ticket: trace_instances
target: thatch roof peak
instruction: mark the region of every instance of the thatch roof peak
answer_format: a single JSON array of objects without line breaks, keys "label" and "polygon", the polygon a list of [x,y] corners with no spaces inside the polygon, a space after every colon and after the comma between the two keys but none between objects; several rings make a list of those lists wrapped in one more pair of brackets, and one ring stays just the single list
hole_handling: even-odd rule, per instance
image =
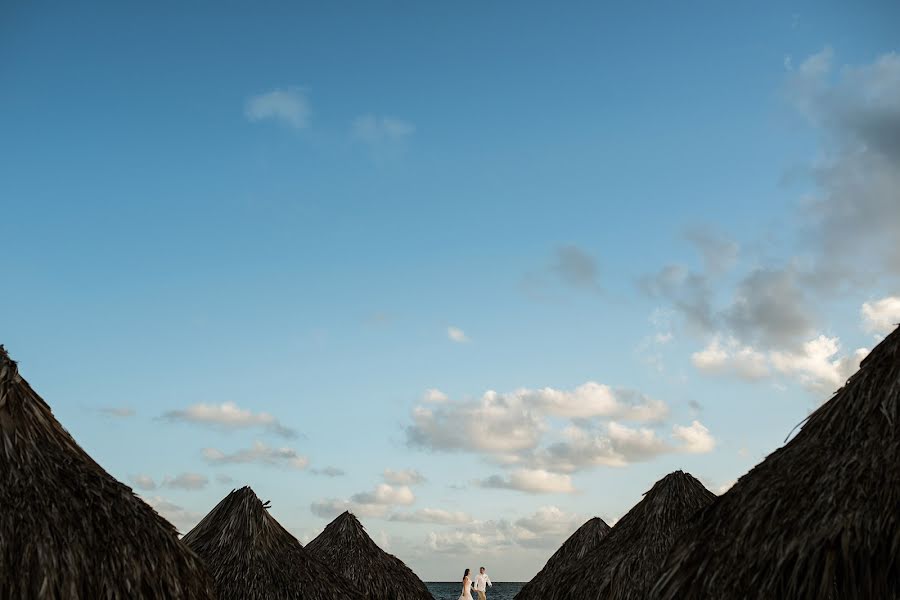
[{"label": "thatch roof peak", "polygon": [[204,559],[214,579],[218,600],[268,600],[274,598],[320,600],[363,600],[363,594],[345,578],[328,566],[313,558],[302,546],[268,511],[269,503],[263,503],[249,486],[230,491],[182,540]]},{"label": "thatch roof peak", "polygon": [[5,507],[0,513],[0,587],[8,597],[56,597],[75,598],[162,597],[186,600],[207,600],[212,598],[212,586],[201,560],[179,542],[174,527],[133,494],[131,489],[114,479],[88,455],[54,417],[49,406],[21,376],[5,348],[0,345],[0,506]]},{"label": "thatch roof peak", "polygon": [[556,600],[567,599],[643,600],[655,580],[657,569],[674,542],[697,511],[713,502],[716,497],[691,475],[681,471],[676,471],[657,481],[636,505],[624,515],[594,549],[558,576],[553,588],[548,590],[546,598]]},{"label": "thatch roof peak", "polygon": [[657,597],[666,599],[683,598],[825,598],[832,596],[848,600],[900,597],[900,424],[900,329],[896,329],[874,348],[859,369],[835,395],[812,413],[796,436],[745,475],[711,507],[707,508],[671,551],[654,591]]},{"label": "thatch roof peak", "polygon": [[345,511],[326,526],[324,530],[305,547],[320,560],[334,567],[367,594],[369,600],[433,600],[432,596],[423,582],[398,558],[384,551],[370,538],[361,522],[350,511]]},{"label": "thatch roof peak", "polygon": [[547,596],[551,588],[555,586],[557,576],[566,569],[573,566],[598,546],[601,541],[610,531],[609,525],[599,517],[592,517],[578,528],[560,547],[550,558],[545,565],[515,596],[515,600],[541,600]]}]

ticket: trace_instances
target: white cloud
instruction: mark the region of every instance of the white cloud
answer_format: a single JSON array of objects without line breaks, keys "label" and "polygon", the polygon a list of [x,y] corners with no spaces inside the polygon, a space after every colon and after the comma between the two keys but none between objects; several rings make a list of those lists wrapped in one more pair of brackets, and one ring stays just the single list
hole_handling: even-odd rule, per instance
[{"label": "white cloud", "polygon": [[133,485],[139,489],[149,491],[156,489],[157,487],[156,483],[151,476],[144,474],[140,474],[135,476],[130,476],[129,478]]},{"label": "white cloud", "polygon": [[[664,420],[669,412],[667,404],[630,390],[616,389],[594,382],[588,382],[572,390],[542,389],[521,389],[505,394],[488,391],[480,399],[418,406],[412,411],[412,424],[405,429],[409,446],[438,451],[459,451],[476,453],[497,464],[519,470],[515,476],[495,476],[482,482],[486,486],[536,490],[541,486],[525,478],[524,474],[548,473],[563,475],[598,466],[620,466],[651,459],[663,453],[705,452],[712,447],[712,435],[699,423],[673,429],[671,439],[661,436],[651,427],[631,427],[621,421],[655,424]],[[551,489],[568,489],[572,482],[557,477]],[[545,436],[562,440],[542,446]],[[569,427],[558,429],[560,419],[570,421]],[[616,419],[605,423],[598,423],[597,419]]]},{"label": "white cloud", "polygon": [[342,469],[335,467],[331,466],[327,466],[322,468],[315,468],[311,469],[311,473],[317,475],[321,475],[327,477],[340,477],[346,475],[346,472]]},{"label": "white cloud", "polygon": [[836,391],[859,367],[860,362],[869,352],[864,348],[857,349],[851,355],[835,358],[840,350],[839,338],[820,336],[804,344],[800,351],[772,351],[771,360],[775,368],[784,374],[796,377],[806,387],[816,392],[827,393]]},{"label": "white cloud", "polygon": [[433,403],[437,404],[445,402],[449,399],[447,395],[438,389],[429,389],[423,394],[422,401],[428,403]]},{"label": "white cloud", "polygon": [[667,404],[631,390],[623,389],[616,390],[595,382],[588,382],[572,390],[560,390],[552,388],[532,389],[523,388],[504,395],[489,389],[478,401],[446,402],[436,406],[418,406],[413,411],[413,424],[407,428],[407,439],[410,445],[435,450],[468,451],[484,453],[503,463],[516,462],[516,454],[536,449],[544,431],[548,428],[547,417],[578,419],[601,417],[650,422],[661,421],[668,415]]},{"label": "white cloud", "polygon": [[415,497],[413,493],[409,487],[404,485],[398,486],[383,483],[376,486],[374,490],[370,492],[363,492],[355,494],[351,497],[351,501],[356,504],[397,505],[410,505],[414,503]]},{"label": "white cloud", "polygon": [[303,91],[297,88],[277,89],[251,97],[248,101],[245,108],[245,116],[252,122],[269,119],[278,121],[296,129],[308,128],[311,111],[308,99]]},{"label": "white cloud", "polygon": [[192,473],[182,473],[172,477],[168,476],[163,479],[161,486],[172,489],[191,490],[196,490],[203,489],[208,483],[208,478],[202,474]]},{"label": "white cloud", "polygon": [[425,482],[426,478],[418,471],[414,469],[397,470],[385,469],[383,475],[386,482],[390,484],[409,485],[419,484]]},{"label": "white cloud", "polygon": [[355,138],[370,145],[376,145],[400,141],[413,135],[416,127],[410,122],[395,117],[368,115],[364,115],[355,119],[352,125],[352,133]]},{"label": "white cloud", "polygon": [[679,447],[682,452],[691,453],[707,453],[712,451],[715,446],[715,440],[707,428],[695,419],[690,426],[673,425],[673,438],[681,442]]},{"label": "white cloud", "polygon": [[608,386],[590,381],[570,391],[553,389],[548,387],[536,390],[521,389],[511,394],[521,397],[524,403],[545,414],[566,418],[612,417],[638,421],[660,421],[668,416],[668,408],[666,404],[630,390],[614,390]]},{"label": "white cloud", "polygon": [[869,332],[879,334],[887,334],[893,331],[900,322],[900,296],[889,296],[872,302],[867,302],[862,305],[861,312],[864,329]]},{"label": "white cloud", "polygon": [[655,430],[648,428],[634,428],[612,421],[593,430],[575,426],[568,426],[564,432],[565,440],[539,450],[525,460],[529,463],[555,472],[570,473],[597,466],[622,467],[637,462],[647,461],[663,454],[676,453],[704,453],[713,450],[715,442],[707,428],[698,421],[693,421],[690,426],[673,425],[671,441],[659,436]]},{"label": "white cloud", "polygon": [[447,335],[450,340],[457,343],[465,343],[470,341],[464,331],[454,326],[447,327]]},{"label": "white cloud", "polygon": [[265,412],[257,413],[239,408],[235,402],[225,402],[219,405],[198,403],[182,410],[174,410],[164,413],[161,418],[169,422],[184,422],[228,430],[246,428],[260,428],[285,438],[297,438],[297,432],[283,425],[273,416]]},{"label": "white cloud", "polygon": [[348,499],[341,499],[331,498],[311,503],[311,510],[314,514],[323,518],[331,518],[347,510],[359,516],[384,518],[392,508],[398,506],[409,506],[415,502],[415,496],[408,486],[392,486],[388,484],[380,484],[373,490],[354,494]]},{"label": "white cloud", "polygon": [[697,369],[709,373],[733,375],[746,380],[756,380],[764,378],[770,375],[770,369],[765,355],[749,346],[742,345],[734,338],[727,338],[724,342],[718,334],[710,342],[705,349],[691,354],[691,361]]},{"label": "white cloud", "polygon": [[435,406],[418,406],[413,409],[413,424],[407,428],[407,439],[410,445],[435,450],[456,450],[482,452],[497,455],[507,454],[535,447],[539,441],[543,425],[539,416],[523,405],[521,398],[515,397],[507,398],[489,391],[479,402],[447,403]]},{"label": "white cloud", "polygon": [[868,353],[867,349],[861,348],[846,356],[837,356],[841,349],[839,338],[820,335],[795,349],[762,352],[748,346],[741,346],[732,337],[722,343],[720,336],[715,336],[706,348],[692,355],[692,363],[702,372],[737,376],[746,380],[758,380],[770,377],[777,373],[793,378],[812,391],[819,393],[827,393],[835,391],[857,370],[861,361]]},{"label": "white cloud", "polygon": [[305,469],[309,463],[307,457],[300,455],[294,450],[286,447],[278,448],[272,448],[257,440],[251,448],[241,449],[229,454],[214,448],[203,448],[203,457],[212,464],[254,463],[296,469]]},{"label": "white cloud", "polygon": [[546,549],[550,548],[556,548],[582,524],[584,519],[577,514],[567,513],[555,506],[542,506],[533,514],[515,521],[516,542],[523,547]]},{"label": "white cloud", "polygon": [[426,538],[426,546],[429,551],[442,554],[469,556],[472,548],[478,548],[479,552],[496,555],[504,553],[515,547],[536,548],[546,551],[557,547],[583,522],[583,518],[578,515],[567,513],[554,506],[545,506],[539,508],[535,513],[512,522],[506,519],[483,521],[475,521],[468,524],[460,523],[450,531],[430,531]]},{"label": "white cloud", "polygon": [[819,52],[811,55],[802,62],[798,69],[799,75],[812,78],[818,78],[827,74],[830,70],[834,53],[832,47],[826,46]]},{"label": "white cloud", "polygon": [[452,511],[430,508],[424,508],[412,512],[400,513],[393,513],[388,520],[401,522],[443,524],[446,525],[463,525],[472,523],[474,520],[472,516],[464,512]]},{"label": "white cloud", "polygon": [[151,476],[144,474],[130,477],[131,482],[138,488],[142,490],[149,491],[159,488],[163,488],[187,490],[198,490],[204,488],[208,483],[208,478],[202,474],[192,473],[182,473],[175,476],[165,476],[158,485]]},{"label": "white cloud", "polygon": [[179,532],[184,533],[190,530],[203,516],[201,513],[188,510],[162,497],[156,496],[150,497],[143,497],[143,500],[153,508],[158,513],[177,528]]},{"label": "white cloud", "polygon": [[533,494],[554,493],[570,494],[576,491],[568,474],[554,473],[540,469],[516,469],[507,476],[494,475],[477,482],[478,487],[487,488],[509,489]]},{"label": "white cloud", "polygon": [[726,482],[714,488],[716,494],[721,495],[725,493],[738,481],[733,479]]},{"label": "white cloud", "polygon": [[347,510],[358,516],[363,517],[382,518],[389,512],[389,507],[385,505],[367,504],[357,504],[345,499],[334,499],[333,498],[313,502],[310,506],[311,512],[315,515],[325,519],[331,519]]}]

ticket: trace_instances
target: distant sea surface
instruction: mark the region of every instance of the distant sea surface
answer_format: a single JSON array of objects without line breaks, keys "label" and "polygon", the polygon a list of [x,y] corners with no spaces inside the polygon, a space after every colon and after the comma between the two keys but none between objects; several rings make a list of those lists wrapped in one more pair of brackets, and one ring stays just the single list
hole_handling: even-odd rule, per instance
[{"label": "distant sea surface", "polygon": [[[461,593],[462,586],[461,582],[427,582],[426,585],[436,600],[458,600]],[[511,600],[525,584],[525,582],[496,582],[486,591],[487,600]],[[473,592],[473,599],[477,599],[477,595]]]}]

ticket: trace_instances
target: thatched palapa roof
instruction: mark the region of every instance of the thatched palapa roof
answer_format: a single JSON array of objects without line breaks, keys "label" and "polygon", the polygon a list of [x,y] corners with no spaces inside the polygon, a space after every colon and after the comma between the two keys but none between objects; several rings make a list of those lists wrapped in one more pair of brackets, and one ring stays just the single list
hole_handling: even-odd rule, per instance
[{"label": "thatched palapa roof", "polygon": [[590,552],[594,550],[609,532],[611,527],[598,517],[593,517],[576,530],[549,559],[545,565],[515,596],[515,600],[543,600],[556,583],[556,577],[567,568],[574,565]]},{"label": "thatched palapa roof", "polygon": [[433,600],[433,597],[423,582],[399,559],[383,550],[370,538],[357,518],[348,511],[337,517],[313,540],[307,545],[307,549],[320,560],[332,566],[349,579],[366,594],[369,600]]},{"label": "thatched palapa roof", "polygon": [[100,598],[213,600],[211,582],[200,559],[178,541],[174,527],[133,494],[132,490],[112,477],[87,454],[53,416],[51,409],[19,374],[17,365],[0,345],[0,596],[7,598],[94,600]]},{"label": "thatched palapa roof", "polygon": [[218,600],[363,600],[364,596],[346,579],[331,568],[314,559],[302,546],[268,511],[268,503],[263,504],[249,486],[232,491],[214,508],[183,538],[183,542],[200,555],[206,563],[214,579]]},{"label": "thatched palapa roof", "polygon": [[645,600],[666,555],[689,521],[699,510],[713,502],[717,497],[690,475],[679,470],[659,480],[629,512],[621,518],[597,547],[574,565],[558,574],[557,581],[547,592],[546,600]]},{"label": "thatched palapa roof", "polygon": [[883,340],[862,363],[860,368],[839,391],[808,418],[800,433],[744,476],[707,511],[673,550],[655,588],[656,597],[668,599],[838,598],[848,600],[900,598],[900,328]]}]

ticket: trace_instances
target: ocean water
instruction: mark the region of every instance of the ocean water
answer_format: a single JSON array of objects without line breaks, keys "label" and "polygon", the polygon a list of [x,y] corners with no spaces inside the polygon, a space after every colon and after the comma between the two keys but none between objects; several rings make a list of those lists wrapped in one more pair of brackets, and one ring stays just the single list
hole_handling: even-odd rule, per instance
[{"label": "ocean water", "polygon": [[[426,582],[426,585],[436,600],[458,600],[461,592],[462,586],[461,582]],[[515,595],[525,584],[524,582],[494,582],[492,587],[489,587],[486,593],[487,600],[512,600]],[[473,593],[473,599],[477,599],[477,595]]]}]

